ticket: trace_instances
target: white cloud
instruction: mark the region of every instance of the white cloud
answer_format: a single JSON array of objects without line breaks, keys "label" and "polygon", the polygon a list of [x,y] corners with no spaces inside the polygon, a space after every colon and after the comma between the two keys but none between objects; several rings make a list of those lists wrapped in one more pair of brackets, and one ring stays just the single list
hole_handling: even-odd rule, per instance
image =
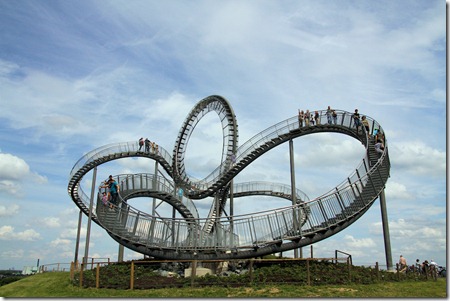
[{"label": "white cloud", "polygon": [[20,180],[24,178],[30,174],[30,169],[28,165],[24,160],[20,158],[10,154],[0,153],[0,179],[5,180],[16,180],[14,181]]},{"label": "white cloud", "polygon": [[0,239],[3,240],[10,240],[29,241],[33,241],[37,240],[41,238],[41,235],[33,229],[28,229],[21,232],[16,232],[14,231],[14,227],[10,226],[3,226],[1,227],[0,228]]},{"label": "white cloud", "polygon": [[405,170],[410,174],[420,176],[445,177],[446,168],[446,155],[445,151],[434,149],[427,145],[424,141],[418,140],[414,140],[406,143],[398,142],[391,145],[389,147],[390,156],[396,160],[391,160],[394,168]]},{"label": "white cloud", "polygon": [[50,246],[53,248],[63,249],[65,250],[69,248],[72,248],[73,241],[68,239],[62,239],[58,238],[50,242]]},{"label": "white cloud", "polygon": [[42,224],[48,227],[53,228],[57,228],[61,226],[60,219],[61,218],[53,217],[47,217],[43,219],[42,220]]},{"label": "white cloud", "polygon": [[0,153],[0,192],[4,191],[12,195],[16,195],[22,193],[22,184],[30,179],[34,182],[42,184],[47,182],[47,178],[31,171],[29,165],[22,159],[18,157],[11,154]]},{"label": "white cloud", "polygon": [[23,249],[15,249],[17,250],[6,251],[2,252],[0,256],[3,258],[7,259],[6,260],[14,258],[18,259],[23,258],[24,254],[25,253]]},{"label": "white cloud", "polygon": [[393,180],[389,180],[386,186],[386,198],[391,200],[392,199],[411,200],[415,198],[408,190],[405,185],[393,181]]},{"label": "white cloud", "polygon": [[12,205],[6,206],[0,205],[0,217],[13,216],[17,214],[18,214],[20,208],[19,206],[15,204],[10,204]]},{"label": "white cloud", "polygon": [[372,238],[365,238],[357,239],[350,235],[345,235],[344,240],[344,244],[347,245],[348,249],[353,249],[370,248],[375,246],[376,245]]}]

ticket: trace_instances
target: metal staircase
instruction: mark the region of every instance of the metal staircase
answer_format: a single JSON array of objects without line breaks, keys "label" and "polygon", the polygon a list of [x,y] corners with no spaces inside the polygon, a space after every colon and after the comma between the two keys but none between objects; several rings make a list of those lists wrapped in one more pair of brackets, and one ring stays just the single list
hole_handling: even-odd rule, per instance
[{"label": "metal staircase", "polygon": [[[338,111],[338,124],[326,124],[325,111],[320,111],[321,124],[307,127],[300,127],[296,116],[272,126],[251,138],[243,145],[237,148],[237,125],[231,108],[225,100],[214,95],[200,102],[189,114],[178,136],[172,156],[160,146],[157,154],[138,152],[137,142],[120,143],[106,146],[88,153],[77,162],[71,172],[68,188],[70,197],[85,214],[89,214],[89,197],[81,190],[80,183],[83,176],[95,167],[111,160],[133,156],[144,156],[159,162],[172,180],[147,174],[115,176],[121,186],[122,203],[112,211],[104,208],[99,198],[91,218],[106,230],[112,238],[127,247],[141,253],[158,258],[175,259],[220,259],[249,258],[293,249],[311,244],[335,234],[349,226],[366,212],[382,192],[389,177],[390,165],[386,140],[383,154],[379,155],[374,148],[374,139],[370,133],[355,130],[350,112]],[[330,132],[348,135],[360,141],[366,150],[366,154],[353,173],[331,191],[311,200],[299,190],[296,197],[299,201],[295,205],[244,215],[222,216],[224,207],[229,195],[230,181],[242,170],[263,154],[284,143],[303,136],[322,132]],[[206,178],[198,180],[188,175],[184,166],[184,154],[190,135],[201,117],[213,110],[221,116],[224,132],[223,162]],[[289,185],[250,182],[233,184],[233,197],[252,195],[270,195],[289,200],[292,196]],[[153,197],[168,203],[179,212],[181,218],[163,217],[142,212],[127,204],[127,200],[141,196]],[[207,218],[199,218],[195,206],[195,201],[209,196],[215,196],[215,201]],[[175,194],[175,187],[184,187],[184,196],[181,201]],[[382,129],[376,121],[367,116],[372,128]],[[229,160],[232,154],[236,160]]]}]

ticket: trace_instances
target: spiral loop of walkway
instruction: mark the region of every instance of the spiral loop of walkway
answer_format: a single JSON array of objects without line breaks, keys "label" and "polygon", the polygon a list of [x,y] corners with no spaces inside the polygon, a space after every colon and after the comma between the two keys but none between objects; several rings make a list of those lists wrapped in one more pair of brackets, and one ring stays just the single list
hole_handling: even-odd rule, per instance
[{"label": "spiral loop of walkway", "polygon": [[220,96],[214,95],[202,99],[191,111],[182,126],[182,127],[175,143],[173,154],[173,165],[174,169],[173,176],[177,185],[182,187],[189,188],[198,181],[188,176],[185,169],[184,160],[186,148],[190,137],[199,121],[207,114],[212,111],[216,112],[220,119],[222,125],[223,137],[223,143],[222,158],[221,162],[227,162],[227,164],[221,165],[221,168],[226,169],[231,163],[229,158],[233,157],[237,147],[238,141],[238,128],[236,119],[232,108],[226,99]]},{"label": "spiral loop of walkway", "polygon": [[[355,129],[350,112],[336,110],[338,115],[336,123],[328,124],[325,111],[319,111],[321,124],[300,127],[296,116],[283,121],[268,128],[253,137],[237,148],[237,126],[233,111],[227,101],[219,96],[211,96],[201,101],[189,114],[180,131],[172,156],[162,147],[150,152],[139,152],[137,142],[111,144],[89,152],[75,164],[70,174],[68,192],[75,204],[87,215],[91,212],[92,220],[105,229],[111,237],[123,245],[138,252],[157,258],[174,259],[226,259],[249,258],[299,248],[327,238],[348,227],[366,212],[382,192],[389,177],[390,165],[386,137],[384,137],[385,148],[381,156],[375,151],[373,129],[384,132],[380,125],[367,115],[370,126],[370,132]],[[194,201],[210,196],[222,201],[215,203],[223,207],[232,190],[234,197],[253,195],[270,195],[288,200],[292,198],[290,185],[250,182],[233,184],[231,180],[241,171],[263,154],[284,143],[303,136],[322,132],[342,133],[359,140],[366,149],[365,156],[352,173],[332,190],[311,200],[299,190],[297,194],[297,203],[280,208],[243,215],[223,216],[219,213],[200,219]],[[136,156],[146,157],[158,162],[172,179],[149,174],[121,175],[115,177],[121,187],[122,203],[112,211],[103,208],[99,197],[89,213],[90,198],[82,189],[80,183],[84,175],[96,167],[112,160]],[[202,180],[196,180],[189,176],[184,167],[184,155],[189,137],[202,116],[214,110],[220,116],[224,133],[224,145],[221,164],[212,173]],[[129,199],[144,196],[156,198],[173,206],[181,215],[178,219],[140,211],[127,203]],[[175,194],[176,187],[185,187],[182,199]],[[234,160],[230,161],[230,155],[234,155]]]}]

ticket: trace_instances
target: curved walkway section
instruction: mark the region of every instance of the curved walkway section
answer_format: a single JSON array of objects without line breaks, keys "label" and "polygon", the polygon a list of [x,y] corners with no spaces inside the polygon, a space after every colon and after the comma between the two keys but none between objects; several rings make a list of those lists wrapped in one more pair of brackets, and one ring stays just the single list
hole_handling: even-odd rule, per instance
[{"label": "curved walkway section", "polygon": [[[97,166],[115,159],[140,156],[149,158],[160,163],[171,179],[149,174],[121,175],[115,177],[120,185],[123,202],[112,210],[104,207],[98,197],[92,213],[92,219],[106,230],[112,238],[129,248],[141,253],[158,258],[173,259],[226,259],[249,258],[294,249],[314,243],[335,234],[349,226],[366,212],[382,192],[389,176],[390,166],[386,136],[384,140],[385,147],[382,154],[375,152],[373,130],[385,133],[375,120],[367,116],[371,129],[369,133],[362,129],[356,130],[350,112],[338,111],[337,123],[327,124],[326,111],[319,111],[321,124],[300,127],[296,116],[281,122],[259,133],[237,148],[237,126],[234,115],[227,101],[219,96],[212,96],[201,101],[189,114],[177,139],[173,157],[162,148],[147,153],[138,151],[138,142],[113,144],[102,147],[84,155],[71,170],[68,188],[69,195],[79,208],[88,216],[90,198],[81,190],[80,183],[84,175]],[[284,143],[302,136],[323,132],[331,132],[344,134],[359,140],[366,149],[365,156],[352,173],[332,190],[312,200],[297,190],[297,204],[271,210],[243,215],[222,216],[224,201],[229,198],[231,180],[242,170],[263,154]],[[201,117],[212,110],[221,116],[224,134],[223,162],[206,178],[199,180],[190,177],[184,167],[184,154],[189,137]],[[249,182],[233,185],[233,197],[253,195],[269,195],[291,200],[291,186],[262,182]],[[129,199],[142,196],[153,197],[172,205],[180,214],[181,218],[163,217],[138,210],[127,203]],[[212,208],[207,218],[199,218],[195,201],[212,195],[216,199],[212,207],[222,206],[218,217]],[[184,197],[176,196],[176,187],[184,187]]]}]

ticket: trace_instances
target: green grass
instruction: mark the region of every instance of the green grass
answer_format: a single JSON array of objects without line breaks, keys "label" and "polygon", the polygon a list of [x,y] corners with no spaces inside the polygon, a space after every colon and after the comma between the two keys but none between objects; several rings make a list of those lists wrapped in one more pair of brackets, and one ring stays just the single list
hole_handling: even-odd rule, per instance
[{"label": "green grass", "polygon": [[315,286],[297,285],[271,285],[235,288],[210,287],[202,288],[192,288],[188,287],[175,289],[171,288],[146,290],[122,290],[108,289],[80,288],[71,284],[69,272],[51,272],[30,276],[18,281],[0,287],[0,297],[56,297],[60,298],[69,297],[83,297],[96,298],[115,297],[138,298],[180,298],[184,297],[199,298],[250,298],[264,297],[281,298],[289,298],[326,297],[381,298],[385,297],[396,298],[411,298],[415,297],[426,298],[447,298],[446,278],[440,278],[436,281],[431,280],[425,281],[418,281],[408,280],[397,282],[386,282],[370,284],[326,285]]}]

